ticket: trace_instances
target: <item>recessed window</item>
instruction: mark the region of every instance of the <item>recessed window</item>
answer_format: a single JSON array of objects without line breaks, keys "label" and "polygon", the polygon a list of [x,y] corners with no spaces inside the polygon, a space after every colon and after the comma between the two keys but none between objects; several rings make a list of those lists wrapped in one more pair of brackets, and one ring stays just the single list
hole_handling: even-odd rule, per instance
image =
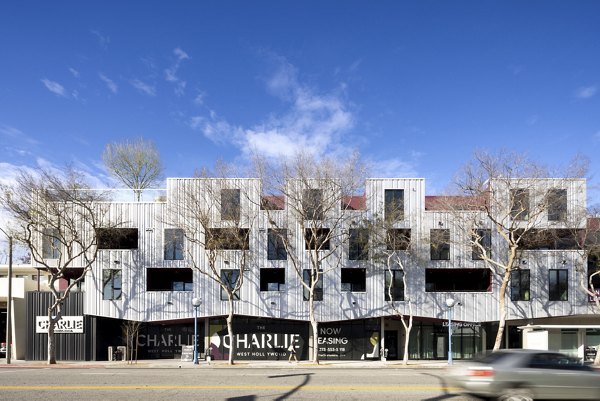
[{"label": "recessed window", "polygon": [[[230,291],[234,290],[238,282],[240,275],[240,271],[237,269],[222,269],[220,273],[220,277],[222,282]],[[221,300],[228,300],[228,294],[226,290],[221,286],[220,297]],[[239,290],[233,292],[233,300],[239,300],[240,298],[239,294]]]},{"label": "recessed window", "polygon": [[240,189],[221,189],[221,220],[240,220]]},{"label": "recessed window", "polygon": [[426,292],[491,292],[491,275],[489,269],[460,269],[456,268],[444,269],[432,269],[425,270]]},{"label": "recessed window", "polygon": [[103,289],[103,300],[117,300],[121,299],[122,291],[122,273],[121,269],[102,269]]},{"label": "recessed window", "polygon": [[[313,292],[313,297],[314,301],[323,301],[323,285],[322,270],[318,270],[320,275],[318,280],[315,285]],[[316,278],[315,274],[314,280],[311,274],[313,270],[307,269],[303,269],[303,282],[310,286]],[[309,290],[303,287],[303,300],[308,302],[310,294]]]},{"label": "recessed window", "polygon": [[47,228],[43,230],[42,247],[42,254],[44,259],[58,259],[60,256],[60,247],[61,243],[59,237],[59,230],[55,228]]},{"label": "recessed window", "polygon": [[549,289],[548,287],[549,297],[550,301],[568,301],[568,269],[549,269],[548,273]]},{"label": "recessed window", "polygon": [[267,234],[267,260],[287,260],[287,252],[285,246],[285,241],[287,237],[287,229],[268,229]]},{"label": "recessed window", "polygon": [[98,247],[98,249],[119,249],[123,250],[130,249],[138,249],[138,228],[98,228],[96,232]]},{"label": "recessed window", "polygon": [[183,229],[173,228],[175,229],[164,229],[164,260],[184,260],[184,233]]},{"label": "recessed window", "polygon": [[404,301],[404,294],[405,290],[404,285],[404,271],[397,269],[393,269],[385,271],[385,289],[384,289],[386,301]]},{"label": "recessed window", "polygon": [[366,269],[362,268],[341,268],[341,291],[350,292],[366,292]]},{"label": "recessed window", "polygon": [[386,246],[387,250],[407,250],[410,248],[411,238],[411,229],[388,229],[386,233]]},{"label": "recessed window", "polygon": [[450,260],[450,230],[446,229],[430,229],[430,252],[431,260]]},{"label": "recessed window", "polygon": [[551,221],[562,221],[566,220],[567,214],[567,189],[549,189],[547,196],[548,220]]},{"label": "recessed window", "polygon": [[369,231],[364,228],[360,228],[356,229],[349,229],[349,260],[368,260]]},{"label": "recessed window", "polygon": [[260,291],[285,291],[285,269],[281,268],[261,268],[260,271]]},{"label": "recessed window", "polygon": [[307,189],[303,191],[302,204],[302,208],[305,220],[322,220],[323,218],[322,190],[318,189]]},{"label": "recessed window", "polygon": [[529,217],[529,191],[526,189],[510,189],[510,201],[511,211],[510,209],[511,218],[515,220],[527,220]]},{"label": "recessed window", "polygon": [[213,250],[249,250],[249,229],[227,228],[212,228],[207,230],[206,235],[206,248]]},{"label": "recessed window", "polygon": [[522,235],[520,244],[521,248],[525,250],[579,250],[580,248],[577,230],[563,229],[529,229],[526,233],[522,234],[522,231],[517,231],[517,235]]},{"label": "recessed window", "polygon": [[491,258],[491,229],[478,229],[474,231],[472,237],[472,260],[482,260],[486,254],[488,259]]},{"label": "recessed window", "polygon": [[511,271],[511,284],[510,282],[511,290],[511,301],[530,301],[530,269],[519,269]]},{"label": "recessed window", "polygon": [[305,230],[305,250],[330,250],[330,228],[309,228]]},{"label": "recessed window", "polygon": [[389,221],[400,220],[404,220],[404,190],[400,189],[386,189],[384,192],[384,213],[385,219]]},{"label": "recessed window", "polygon": [[147,278],[146,287],[147,291],[193,291],[193,271],[189,268],[146,268]]}]

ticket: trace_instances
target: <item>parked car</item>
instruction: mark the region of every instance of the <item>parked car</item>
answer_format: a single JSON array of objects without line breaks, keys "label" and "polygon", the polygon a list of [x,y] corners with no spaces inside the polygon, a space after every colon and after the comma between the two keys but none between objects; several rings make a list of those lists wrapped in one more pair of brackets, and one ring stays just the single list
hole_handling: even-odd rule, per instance
[{"label": "parked car", "polygon": [[0,345],[0,355],[5,355],[7,350],[6,349],[6,342],[1,342]]},{"label": "parked car", "polygon": [[497,399],[503,401],[524,401],[550,399],[571,400],[575,399],[588,400],[600,400],[600,372],[576,359],[557,352],[537,350],[500,350],[486,355],[470,363],[458,365],[449,370],[448,380],[452,385],[462,388],[466,392],[480,397]]}]

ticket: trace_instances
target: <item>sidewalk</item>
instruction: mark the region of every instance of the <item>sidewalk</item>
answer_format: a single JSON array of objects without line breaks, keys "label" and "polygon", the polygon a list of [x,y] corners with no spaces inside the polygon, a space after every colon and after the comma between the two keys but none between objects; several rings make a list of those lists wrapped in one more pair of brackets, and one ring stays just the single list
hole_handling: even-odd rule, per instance
[{"label": "sidewalk", "polygon": [[208,362],[202,359],[197,366],[192,362],[173,359],[139,360],[135,363],[128,363],[124,361],[58,361],[56,365],[49,365],[44,361],[12,360],[10,365],[6,364],[6,359],[0,359],[0,369],[7,368],[50,368],[107,369],[220,369],[268,368],[277,369],[302,368],[311,369],[344,368],[407,369],[440,369],[448,366],[446,361],[437,360],[433,361],[427,360],[408,361],[408,365],[403,365],[401,361],[322,361],[317,365],[309,361],[303,361],[290,363],[286,361],[236,361],[234,365],[228,365],[228,361],[214,361]]}]

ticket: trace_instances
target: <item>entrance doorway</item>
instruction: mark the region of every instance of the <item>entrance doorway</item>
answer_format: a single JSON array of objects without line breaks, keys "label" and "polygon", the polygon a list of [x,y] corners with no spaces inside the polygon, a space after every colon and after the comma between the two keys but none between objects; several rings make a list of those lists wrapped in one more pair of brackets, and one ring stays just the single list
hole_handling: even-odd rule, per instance
[{"label": "entrance doorway", "polygon": [[386,360],[398,360],[398,332],[395,330],[392,331],[386,330],[384,336],[385,339],[384,344],[387,351]]}]

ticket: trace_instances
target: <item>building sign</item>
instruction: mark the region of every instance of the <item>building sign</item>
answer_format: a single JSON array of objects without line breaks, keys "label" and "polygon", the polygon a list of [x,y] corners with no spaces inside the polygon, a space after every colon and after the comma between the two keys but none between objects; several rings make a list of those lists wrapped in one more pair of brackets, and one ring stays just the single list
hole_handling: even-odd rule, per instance
[{"label": "building sign", "polygon": [[[62,316],[56,323],[54,329],[54,333],[84,333],[84,323],[83,316]],[[49,325],[50,327],[49,319],[47,316],[36,316],[36,333],[48,333]]]},{"label": "building sign", "polygon": [[380,336],[380,325],[378,320],[373,319],[345,322],[323,323],[319,324],[319,329],[318,348],[319,358],[325,360],[359,360],[379,358]]},{"label": "building sign", "polygon": [[[184,346],[193,346],[194,340],[194,328],[192,324],[188,325],[182,324],[173,325],[153,324],[148,324],[141,329],[138,339],[139,351],[141,359],[161,359],[182,358],[182,351]],[[203,325],[198,327],[198,353],[204,352],[203,329]]]},{"label": "building sign", "polygon": [[[308,337],[308,327],[307,323],[279,320],[272,320],[244,318],[234,318],[234,325],[235,338],[233,344],[235,359],[244,360],[276,360],[287,359],[289,355],[288,347],[293,346],[299,358],[307,358],[306,344]],[[210,327],[210,354],[213,359],[228,359],[232,346],[232,342],[227,332],[227,327],[219,320],[211,320]]]}]

